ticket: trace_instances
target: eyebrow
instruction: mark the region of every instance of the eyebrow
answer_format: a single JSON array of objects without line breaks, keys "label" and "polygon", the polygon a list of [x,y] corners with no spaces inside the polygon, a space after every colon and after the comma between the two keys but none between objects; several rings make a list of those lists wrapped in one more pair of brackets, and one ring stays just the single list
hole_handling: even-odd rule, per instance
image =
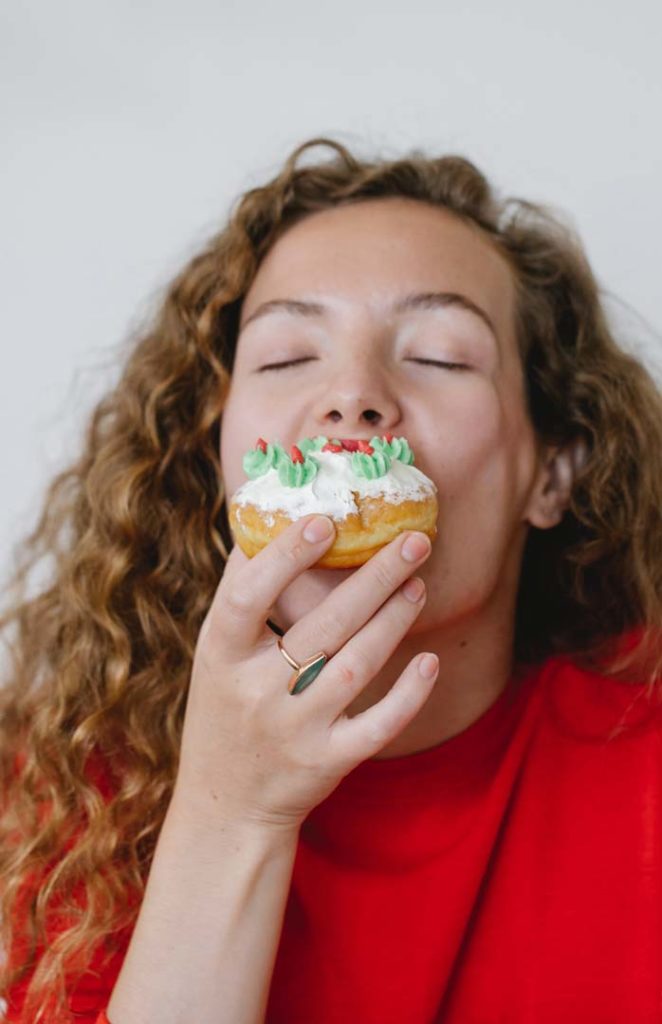
[{"label": "eyebrow", "polygon": [[[457,292],[433,291],[410,294],[394,302],[391,307],[391,313],[432,310],[453,307],[462,309],[477,316],[487,325],[497,342],[498,337],[494,324],[486,312],[469,298]],[[288,299],[275,299],[261,304],[242,326],[241,331],[253,321],[275,312],[285,312],[295,316],[308,317],[319,317],[329,310],[320,302]]]}]

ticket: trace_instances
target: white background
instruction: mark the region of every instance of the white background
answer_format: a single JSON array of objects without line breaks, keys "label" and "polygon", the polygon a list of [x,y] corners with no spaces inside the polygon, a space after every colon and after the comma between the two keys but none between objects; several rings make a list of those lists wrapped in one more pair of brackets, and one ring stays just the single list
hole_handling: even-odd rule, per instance
[{"label": "white background", "polygon": [[661,66],[662,5],[656,0],[558,0],[543,4],[522,0],[476,3],[413,0],[388,10],[383,2],[281,3],[117,0],[25,0],[5,3],[0,27],[1,133],[4,153],[0,162],[2,370],[0,377],[0,567],[5,575],[11,547],[35,523],[46,482],[77,455],[88,412],[117,375],[115,349],[150,310],[177,269],[223,221],[237,194],[273,175],[292,147],[312,136],[331,133],[364,155],[394,156],[417,146],[431,153],[460,152],[475,161],[503,192],[551,204],[566,213],[580,232],[601,285],[621,300],[611,314],[619,320],[624,342],[654,368],[662,363],[662,197]]}]

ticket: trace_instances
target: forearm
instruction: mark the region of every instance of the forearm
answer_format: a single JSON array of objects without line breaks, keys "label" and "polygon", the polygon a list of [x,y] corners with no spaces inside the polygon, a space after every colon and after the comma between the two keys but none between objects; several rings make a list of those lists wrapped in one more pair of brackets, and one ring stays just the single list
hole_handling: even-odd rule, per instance
[{"label": "forearm", "polygon": [[291,832],[281,834],[237,823],[222,827],[193,826],[173,803],[168,812],[158,841],[137,923],[108,1008],[109,1024],[195,1024],[262,1024],[296,855],[297,835]]}]

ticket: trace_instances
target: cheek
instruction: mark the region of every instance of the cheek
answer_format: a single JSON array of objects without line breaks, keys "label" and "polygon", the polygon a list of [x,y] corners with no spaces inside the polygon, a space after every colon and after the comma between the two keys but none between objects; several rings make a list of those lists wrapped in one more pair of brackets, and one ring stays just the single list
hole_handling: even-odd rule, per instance
[{"label": "cheek", "polygon": [[256,431],[254,417],[250,411],[250,404],[241,400],[241,395],[231,392],[221,418],[220,433],[220,458],[224,483],[227,497],[231,496],[246,479],[243,469],[243,457],[246,452],[255,442],[258,435]]},{"label": "cheek", "polygon": [[503,449],[506,425],[501,404],[493,390],[484,389],[479,400],[453,409],[448,407],[448,421],[439,431],[437,446],[437,455],[434,462],[441,502],[452,501],[477,484],[482,478],[491,476],[499,463],[498,454]]},{"label": "cheek", "polygon": [[439,446],[435,467],[435,478],[439,491],[439,541],[437,545],[438,570],[462,569],[468,580],[474,575],[490,575],[503,559],[505,548],[511,543],[531,485],[534,449],[530,424],[510,391],[502,397],[496,389],[485,389],[480,402],[456,417],[453,432],[445,431],[447,440]]},{"label": "cheek", "polygon": [[230,500],[245,478],[241,462],[241,458],[237,459],[236,455],[225,453],[221,444],[221,461],[222,477],[225,496],[228,501]]},{"label": "cheek", "polygon": [[499,587],[510,593],[516,586],[524,534],[518,530],[525,487],[521,470],[524,463],[529,464],[524,451],[525,443],[512,435],[510,423],[496,404],[484,409],[473,423],[467,423],[454,451],[450,449],[439,468],[439,530],[432,554],[422,573],[428,586],[428,599],[415,631],[432,628],[447,617],[460,617],[471,614],[484,605]]},{"label": "cheek", "polygon": [[247,479],[243,469],[243,458],[247,451],[255,445],[259,436],[272,442],[279,439],[283,444],[291,432],[291,426],[284,412],[278,408],[268,394],[257,392],[252,388],[238,385],[231,387],[221,419],[220,455],[223,478],[227,495],[231,496]]}]

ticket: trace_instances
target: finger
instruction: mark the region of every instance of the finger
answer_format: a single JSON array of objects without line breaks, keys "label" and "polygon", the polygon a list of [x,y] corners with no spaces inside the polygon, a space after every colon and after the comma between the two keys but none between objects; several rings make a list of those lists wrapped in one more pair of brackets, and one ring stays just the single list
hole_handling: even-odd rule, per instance
[{"label": "finger", "polygon": [[[405,727],[412,721],[428,699],[438,677],[439,663],[435,655],[428,653],[422,653],[413,659],[385,696],[373,706],[351,718],[344,717],[333,728],[333,742],[342,760],[351,767],[375,755],[400,734]],[[428,665],[432,673],[427,676]]]},{"label": "finger", "polygon": [[[337,586],[320,605],[305,615],[289,629],[282,642],[293,658],[300,662],[317,650],[322,650],[330,657],[340,650],[375,614],[382,605],[429,556],[432,547],[426,535],[409,530],[382,549],[352,575]],[[411,562],[406,556],[410,550],[404,546],[412,539],[420,542],[420,552]]]},{"label": "finger", "polygon": [[[227,650],[243,656],[251,652],[263,633],[266,618],[283,590],[306,569],[314,565],[331,545],[335,534],[332,520],[327,517],[312,515],[298,520],[284,530],[244,565],[233,564],[230,573],[222,578],[209,611],[210,629]],[[331,531],[325,538],[311,539],[305,533],[313,520],[331,524]]]},{"label": "finger", "polygon": [[327,664],[313,684],[301,693],[301,706],[310,705],[320,710],[328,721],[333,722],[364,689],[383,667],[411,628],[426,603],[426,590],[424,582],[418,577],[405,582],[373,616],[338,652]]},{"label": "finger", "polygon": [[230,551],[223,570],[223,577],[228,578],[240,568],[250,562],[249,558],[243,551],[239,545],[235,543]]}]

